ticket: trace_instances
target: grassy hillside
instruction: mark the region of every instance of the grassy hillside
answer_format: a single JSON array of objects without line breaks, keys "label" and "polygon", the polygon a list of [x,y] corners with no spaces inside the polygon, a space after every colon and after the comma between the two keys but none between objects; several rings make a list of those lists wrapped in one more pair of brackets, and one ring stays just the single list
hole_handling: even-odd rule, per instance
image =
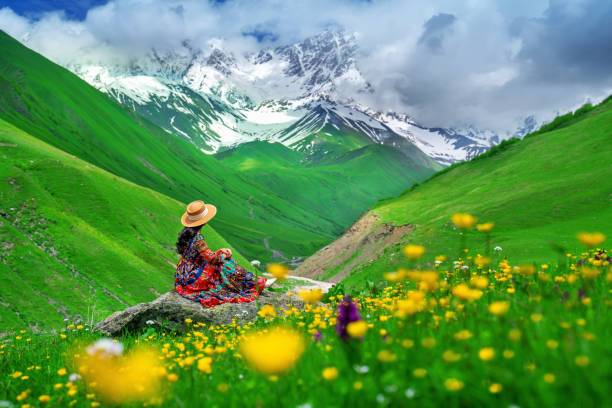
[{"label": "grassy hillside", "polygon": [[[378,217],[378,225],[388,223],[397,226],[410,224],[414,229],[388,248],[373,262],[363,262],[354,267],[345,281],[347,285],[360,285],[367,279],[377,281],[386,272],[405,262],[399,248],[409,243],[426,245],[429,255],[456,255],[460,248],[459,233],[450,220],[451,214],[465,212],[475,215],[480,222],[493,221],[495,226],[491,234],[491,245],[503,247],[502,256],[509,256],[516,262],[543,262],[552,259],[565,259],[565,251],[575,254],[581,248],[575,238],[578,231],[600,231],[612,237],[612,167],[610,161],[612,150],[612,99],[608,98],[605,102],[591,110],[587,110],[558,126],[514,142],[476,159],[444,171],[398,197],[379,202],[365,215]],[[474,230],[467,233],[467,245],[472,256],[485,251],[484,234]]]},{"label": "grassy hillside", "polygon": [[[214,203],[219,209],[217,228],[221,234],[247,256],[264,260],[270,259],[272,251],[266,248],[264,241],[273,249],[281,251],[290,257],[308,255],[331,240],[348,226],[353,219],[337,220],[311,206],[310,197],[300,190],[288,194],[269,184],[268,180],[251,177],[248,170],[237,168],[204,154],[191,144],[171,135],[118,104],[71,73],[25,47],[0,31],[0,117],[40,139],[114,174],[183,202],[200,199]],[[395,187],[379,189],[371,199],[357,204],[341,199],[326,204],[341,207],[347,205],[347,212],[355,217],[364,210],[377,198],[398,193]],[[334,177],[321,186],[326,196],[333,196],[334,190],[345,181],[334,173]],[[403,181],[404,187],[430,173],[426,166],[419,165],[417,170]],[[380,177],[377,173],[369,173],[369,186]],[[279,170],[270,162],[270,172]]]},{"label": "grassy hillside", "polygon": [[[179,220],[185,205],[150,189],[138,186],[55,148],[0,120],[0,309],[0,331],[29,327],[42,329],[62,326],[63,318],[80,315],[84,319],[98,321],[111,312],[139,302],[151,300],[173,287],[174,265],[178,258],[174,251],[174,245],[180,226]],[[212,249],[231,246],[210,226],[206,226],[203,233]],[[248,261],[236,251],[236,259],[247,267]]]},{"label": "grassy hillside", "polygon": [[[279,143],[271,143],[258,141],[244,144],[216,155],[221,162],[243,173],[243,177],[261,185],[265,185],[277,195],[304,208],[308,208],[321,216],[339,224],[348,226],[363,213],[364,209],[375,203],[377,197],[399,194],[405,187],[419,181],[431,174],[432,170],[425,167],[408,164],[405,155],[392,147],[372,144],[343,154],[333,160],[317,164],[310,164],[309,159]],[[304,161],[309,163],[306,167]]]}]

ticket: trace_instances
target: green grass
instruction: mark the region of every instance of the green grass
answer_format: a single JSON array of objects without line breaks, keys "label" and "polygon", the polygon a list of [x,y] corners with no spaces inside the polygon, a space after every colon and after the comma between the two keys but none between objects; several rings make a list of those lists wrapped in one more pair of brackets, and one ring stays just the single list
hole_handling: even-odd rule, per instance
[{"label": "green grass", "polygon": [[[396,194],[404,190],[405,186],[421,180],[431,174],[432,170],[408,161],[404,155],[392,147],[372,144],[342,154],[332,159],[314,163],[300,154],[280,144],[257,141],[243,144],[236,148],[215,155],[226,166],[244,171],[243,177],[255,183],[266,186],[279,196],[303,208],[308,208],[321,217],[342,226],[348,226],[380,197]],[[309,160],[308,165],[304,165],[303,160]]]},{"label": "green grass", "polygon": [[[156,391],[156,406],[168,407],[185,406],[311,406],[315,407],[384,406],[462,407],[483,406],[557,407],[562,406],[603,407],[611,405],[609,340],[611,323],[609,308],[612,303],[608,265],[596,267],[600,274],[591,280],[571,269],[582,256],[570,259],[572,264],[547,269],[531,275],[480,269],[466,259],[460,260],[469,270],[455,270],[451,258],[439,266],[430,291],[416,292],[417,282],[407,280],[388,285],[376,295],[366,293],[357,298],[363,318],[369,327],[359,338],[341,342],[336,332],[336,298],[323,306],[287,314],[276,309],[277,318],[259,319],[252,325],[202,326],[195,323],[186,333],[174,333],[152,328],[118,338],[127,350],[110,365],[127,360],[143,346],[155,349],[153,357],[140,362],[143,373],[137,378],[128,377],[128,373],[116,370],[111,375],[121,381],[119,389],[132,389],[140,381],[158,378],[159,388],[147,386],[146,391]],[[45,406],[38,401],[41,396],[48,396],[47,406],[91,407],[100,402],[105,406],[142,406],[142,402],[104,403],[105,399],[118,394],[104,392],[100,388],[110,380],[104,376],[85,377],[69,384],[68,377],[86,367],[97,371],[100,363],[86,363],[84,348],[100,337],[86,330],[67,323],[61,334],[39,334],[26,331],[7,338],[0,348],[0,399],[19,405]],[[304,352],[300,354],[285,335],[260,345],[257,352],[282,361],[296,355],[296,362],[280,373],[272,375],[261,373],[241,346],[245,334],[265,335],[265,331],[279,325],[286,327],[303,340]],[[453,287],[470,282],[472,278],[486,279],[477,299],[467,301],[453,294]],[[507,301],[508,310],[500,315],[491,314],[489,304]],[[198,362],[208,356],[208,372],[198,370]],[[417,308],[404,307],[399,301],[416,301]],[[584,255],[588,262],[595,261],[594,252]],[[585,290],[588,298],[579,298],[579,290]],[[322,336],[319,342],[312,336],[316,331]],[[324,375],[331,370],[337,370],[337,375]]]},{"label": "green grass", "polygon": [[[0,249],[0,300],[4,308],[0,318],[0,332],[28,328],[44,330],[60,327],[65,317],[99,321],[112,312],[143,301],[149,301],[173,288],[174,265],[178,260],[174,247],[180,226],[176,220],[184,210],[184,204],[152,190],[135,185],[57,149],[0,120]],[[205,226],[204,234],[211,248],[232,247],[210,226]],[[234,255],[240,264],[249,267],[249,262],[236,250]]]},{"label": "green grass", "polygon": [[[297,188],[312,172],[304,166],[292,165],[290,171],[269,161],[265,162],[269,176],[252,175],[248,163],[237,166],[204,154],[195,146],[168,133],[112,100],[68,71],[30,50],[0,31],[0,117],[43,141],[123,178],[185,203],[198,198],[215,204],[219,210],[215,226],[222,235],[246,256],[267,262],[273,254],[264,247],[263,240],[268,237],[272,248],[281,251],[288,257],[309,255],[332,240],[351,224],[354,219],[378,198],[397,194],[413,181],[422,179],[432,173],[424,154],[413,156],[420,159],[417,164],[396,155],[392,171],[379,174],[372,170],[362,175],[367,178],[346,183],[345,178],[358,165],[349,163],[333,167],[334,171],[321,173],[321,182],[315,192]],[[354,201],[339,193],[337,189],[343,189],[348,193],[361,190],[362,199]],[[343,219],[335,219],[322,209],[334,207]],[[366,198],[363,192],[377,185],[381,178],[388,178]],[[295,153],[284,149],[287,160],[292,161]],[[345,143],[352,146],[351,137],[347,136]],[[319,201],[313,201],[316,194],[321,196]]]},{"label": "green grass", "polygon": [[[492,154],[488,154],[440,173],[396,198],[380,201],[371,210],[384,223],[399,225],[410,224],[415,226],[414,231],[404,237],[402,242],[373,263],[358,266],[346,280],[346,284],[361,287],[367,279],[376,281],[389,269],[389,265],[399,265],[397,259],[403,259],[399,249],[407,243],[424,244],[429,254],[455,255],[460,248],[455,238],[456,231],[450,220],[451,215],[457,212],[472,213],[481,222],[493,221],[496,225],[491,234],[492,246],[501,246],[504,254],[522,262],[540,262],[558,257],[559,251],[575,252],[577,245],[575,234],[580,231],[599,231],[612,236],[612,168],[609,164],[612,151],[612,101],[609,97],[604,103],[576,115],[572,123],[507,144]],[[484,234],[471,230],[467,235],[467,245],[473,255],[484,252]]]}]

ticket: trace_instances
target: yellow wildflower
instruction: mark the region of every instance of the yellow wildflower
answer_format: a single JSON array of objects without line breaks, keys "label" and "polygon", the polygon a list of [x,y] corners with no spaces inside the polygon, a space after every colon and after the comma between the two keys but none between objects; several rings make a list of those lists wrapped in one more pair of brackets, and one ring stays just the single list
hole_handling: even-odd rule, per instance
[{"label": "yellow wildflower", "polygon": [[401,344],[403,348],[410,348],[414,346],[414,341],[410,339],[404,339]]},{"label": "yellow wildflower", "polygon": [[470,301],[479,299],[482,296],[483,292],[479,290],[474,289],[470,289],[467,285],[463,284],[459,284],[452,289],[452,294],[460,299]]},{"label": "yellow wildflower", "polygon": [[365,334],[368,329],[368,327],[367,323],[363,320],[357,320],[359,321],[352,322],[347,325],[346,329],[348,334],[353,338],[362,338]]},{"label": "yellow wildflower", "polygon": [[388,272],[384,274],[384,278],[390,282],[398,282],[404,279],[405,277],[405,269],[400,268],[395,272]]},{"label": "yellow wildflower", "polygon": [[321,298],[322,298],[323,294],[321,289],[313,289],[311,290],[300,290],[298,291],[298,295],[304,302],[312,304],[320,302]]},{"label": "yellow wildflower", "polygon": [[530,319],[535,323],[537,323],[541,321],[543,317],[541,314],[537,313],[533,313],[532,315],[531,313]]},{"label": "yellow wildflower", "polygon": [[425,252],[425,247],[421,245],[412,245],[412,244],[406,246],[402,249],[404,253],[409,259],[416,260],[422,257],[422,256]]},{"label": "yellow wildflower", "polygon": [[396,354],[393,353],[388,350],[382,349],[384,350],[379,351],[377,355],[377,359],[382,362],[386,363],[395,361],[397,358]]},{"label": "yellow wildflower", "polygon": [[277,264],[272,264],[268,265],[267,270],[271,275],[279,280],[282,280],[286,279],[289,272],[289,270],[285,265]]},{"label": "yellow wildflower", "polygon": [[604,234],[597,232],[590,233],[582,232],[577,234],[577,239],[582,243],[587,246],[591,247],[595,247],[601,244],[606,240],[606,236]]},{"label": "yellow wildflower", "polygon": [[325,380],[330,381],[335,380],[338,376],[338,369],[335,367],[327,367],[322,371],[322,375]]},{"label": "yellow wildflower", "polygon": [[413,370],[413,375],[418,378],[421,378],[426,376],[427,372],[427,370],[423,368],[417,368]]},{"label": "yellow wildflower", "polygon": [[593,279],[600,275],[601,274],[601,270],[597,268],[585,266],[584,266],[580,268],[580,273],[584,279]]},{"label": "yellow wildflower", "polygon": [[51,397],[48,395],[42,395],[38,397],[38,399],[41,403],[45,403],[49,401],[50,401]]},{"label": "yellow wildflower", "polygon": [[478,355],[481,360],[485,361],[489,361],[493,359],[495,355],[495,352],[493,348],[489,347],[485,347],[485,348],[480,349]]},{"label": "yellow wildflower", "polygon": [[249,335],[241,342],[240,349],[242,354],[249,363],[258,371],[268,374],[274,374],[283,372],[291,368],[299,359],[304,351],[304,342],[300,333],[292,329],[279,327],[270,329],[268,332],[262,331]]},{"label": "yellow wildflower", "polygon": [[554,374],[550,373],[546,373],[543,378],[546,383],[551,383],[555,382],[556,378]]},{"label": "yellow wildflower", "polygon": [[515,342],[520,340],[521,338],[521,331],[518,329],[511,329],[508,336],[510,340]]},{"label": "yellow wildflower", "polygon": [[474,276],[470,281],[470,285],[474,287],[479,289],[483,289],[487,287],[489,282],[487,278],[483,276]]},{"label": "yellow wildflower", "polygon": [[464,229],[471,229],[477,221],[477,219],[473,216],[469,214],[465,213],[455,213],[451,218],[452,222],[459,228]]},{"label": "yellow wildflower", "polygon": [[503,388],[501,384],[497,383],[492,383],[489,387],[489,391],[494,394],[497,393],[501,392]]},{"label": "yellow wildflower", "polygon": [[197,365],[197,369],[201,372],[203,372],[209,374],[212,372],[211,367],[212,362],[212,358],[208,357],[204,357],[200,359],[199,358]]},{"label": "yellow wildflower", "polygon": [[476,227],[478,231],[483,232],[490,232],[493,228],[495,224],[492,222],[487,222],[485,223],[477,224]]},{"label": "yellow wildflower", "polygon": [[498,316],[503,315],[507,312],[511,304],[507,301],[497,301],[492,303],[491,303],[488,308],[490,312],[491,313]]},{"label": "yellow wildflower", "polygon": [[449,378],[445,380],[444,385],[447,390],[452,391],[457,391],[461,390],[464,386],[463,382],[457,379],[453,378]]},{"label": "yellow wildflower", "polygon": [[435,338],[431,337],[425,337],[427,338],[423,338],[421,342],[421,345],[426,348],[432,348],[436,345],[436,341]]},{"label": "yellow wildflower", "polygon": [[258,311],[258,315],[263,318],[271,317],[275,317],[277,316],[273,305],[267,304],[262,307],[261,310]]},{"label": "yellow wildflower", "polygon": [[457,340],[466,340],[472,337],[472,333],[469,331],[464,329],[454,334],[454,338]]},{"label": "yellow wildflower", "polygon": [[589,365],[590,361],[588,356],[584,355],[580,355],[580,356],[575,357],[574,361],[576,362],[574,363],[580,367],[585,367]]},{"label": "yellow wildflower", "polygon": [[559,343],[558,342],[558,341],[551,339],[549,339],[546,344],[547,348],[554,350],[554,349],[558,348]]},{"label": "yellow wildflower", "polygon": [[58,376],[59,375],[62,376],[66,374],[67,372],[68,371],[64,368],[62,368],[57,371]]},{"label": "yellow wildflower", "polygon": [[447,350],[443,353],[442,357],[445,362],[456,362],[460,360],[462,354],[456,353],[452,350]]}]

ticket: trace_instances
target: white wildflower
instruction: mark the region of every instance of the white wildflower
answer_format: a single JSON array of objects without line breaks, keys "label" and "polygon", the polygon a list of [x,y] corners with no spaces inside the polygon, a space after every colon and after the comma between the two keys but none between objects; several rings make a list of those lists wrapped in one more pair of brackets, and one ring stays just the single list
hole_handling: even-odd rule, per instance
[{"label": "white wildflower", "polygon": [[410,399],[412,399],[415,395],[415,390],[412,388],[407,388],[405,392],[405,396]]},{"label": "white wildflower", "polygon": [[369,372],[369,367],[365,365],[363,366],[356,365],[355,364],[354,369],[356,372],[364,374]]},{"label": "white wildflower", "polygon": [[79,374],[73,373],[69,375],[69,382],[73,383],[78,380],[82,378],[81,377]]},{"label": "white wildflower", "polygon": [[388,393],[393,393],[397,391],[397,386],[395,385],[389,385],[385,387],[385,391]]},{"label": "white wildflower", "polygon": [[494,251],[498,251],[501,252],[502,250],[502,249],[500,246],[496,246],[494,249]]},{"label": "white wildflower", "polygon": [[91,355],[97,355],[106,358],[114,356],[120,356],[123,351],[123,344],[117,341],[108,338],[104,338],[97,341],[86,349],[87,353]]}]

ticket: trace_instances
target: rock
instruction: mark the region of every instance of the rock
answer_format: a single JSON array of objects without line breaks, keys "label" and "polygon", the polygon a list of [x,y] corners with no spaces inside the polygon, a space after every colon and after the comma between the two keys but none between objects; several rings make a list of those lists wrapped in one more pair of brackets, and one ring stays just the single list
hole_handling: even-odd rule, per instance
[{"label": "rock", "polygon": [[[236,318],[236,323],[243,324],[257,319],[257,302],[241,303],[226,303],[210,308],[204,308],[200,304],[180,296],[176,291],[170,291],[151,302],[138,304],[121,311],[117,311],[95,325],[94,331],[110,336],[118,336],[125,332],[136,332],[150,326],[155,326],[180,331],[186,329],[185,319],[189,318],[196,322],[205,323],[209,325],[231,324],[233,319]],[[264,290],[258,299],[260,306],[271,304],[277,309],[295,307],[300,309],[304,307],[304,303],[298,297]]]}]

